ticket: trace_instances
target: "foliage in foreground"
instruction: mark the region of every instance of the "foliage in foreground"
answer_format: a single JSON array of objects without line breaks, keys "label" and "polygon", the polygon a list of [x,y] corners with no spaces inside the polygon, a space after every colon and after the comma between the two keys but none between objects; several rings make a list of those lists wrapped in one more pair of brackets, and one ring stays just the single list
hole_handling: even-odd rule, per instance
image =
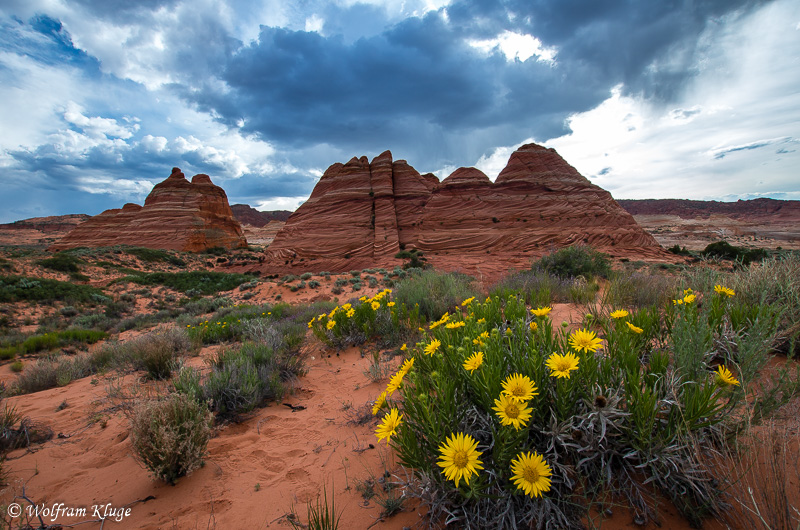
[{"label": "foliage in foreground", "polygon": [[620,310],[586,328],[567,333],[565,327],[555,331],[544,307],[531,312],[518,296],[488,298],[484,304],[465,299],[462,314],[447,314],[430,325],[425,341],[417,344],[374,407],[387,410],[376,432],[379,439],[386,439],[396,451],[402,464],[415,470],[433,521],[442,518],[466,528],[580,528],[587,498],[606,493],[626,497],[640,520],[656,519],[656,500],[642,483],[653,483],[694,525],[720,509],[720,483],[705,459],[721,441],[745,388],[763,364],[776,325],[772,307],[749,307],[721,288],[701,294],[687,290],[662,312]]},{"label": "foliage in foreground", "polygon": [[208,409],[185,395],[175,392],[162,401],[143,401],[135,407],[131,419],[131,438],[135,456],[153,475],[157,479],[172,484],[180,477],[187,475],[201,466],[211,434],[211,422],[212,416]]}]

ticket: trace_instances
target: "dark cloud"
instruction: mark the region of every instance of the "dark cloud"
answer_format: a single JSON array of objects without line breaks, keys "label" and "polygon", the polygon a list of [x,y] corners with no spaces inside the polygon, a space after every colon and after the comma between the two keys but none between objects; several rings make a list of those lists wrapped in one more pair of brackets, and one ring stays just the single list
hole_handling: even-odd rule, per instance
[{"label": "dark cloud", "polygon": [[[324,34],[263,26],[257,41],[231,52],[218,76],[226,85],[225,91],[212,84],[173,87],[184,98],[231,127],[244,123],[243,130],[287,149],[325,143],[351,149],[412,149],[430,156],[435,151],[474,159],[488,151],[487,144],[473,151],[452,146],[470,136],[493,135],[492,146],[531,137],[548,139],[565,133],[565,119],[571,114],[588,110],[607,98],[611,87],[624,82],[626,90],[669,101],[694,73],[688,66],[695,60],[699,36],[711,19],[753,4],[745,0],[718,2],[632,2],[587,0],[506,2],[476,0],[455,2],[445,8],[446,16],[437,11],[386,26],[380,33],[352,40],[352,35],[344,36],[344,20],[360,16],[376,18],[376,27],[382,27],[381,10],[357,4],[345,9],[328,7]],[[468,40],[495,37],[505,29],[540,37],[544,45],[558,47],[556,66],[534,60],[508,62],[500,52],[486,57],[468,45]]]}]

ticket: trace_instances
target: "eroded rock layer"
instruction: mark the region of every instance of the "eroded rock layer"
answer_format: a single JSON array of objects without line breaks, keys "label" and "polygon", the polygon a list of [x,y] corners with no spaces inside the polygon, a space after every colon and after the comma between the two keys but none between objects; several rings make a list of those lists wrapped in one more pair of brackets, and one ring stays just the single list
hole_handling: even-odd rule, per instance
[{"label": "eroded rock layer", "polygon": [[460,168],[441,182],[432,175],[421,175],[404,161],[392,161],[391,152],[384,152],[370,162],[364,157],[330,167],[321,178],[309,199],[288,220],[267,251],[267,263],[290,265],[308,261],[330,270],[341,270],[364,263],[381,263],[394,256],[400,248],[421,250],[430,256],[487,254],[509,256],[535,256],[572,244],[585,243],[615,255],[661,254],[662,249],[606,191],[591,183],[561,158],[555,150],[529,143],[516,151],[494,183],[476,168]]},{"label": "eroded rock layer", "polygon": [[189,182],[179,168],[173,168],[172,173],[167,179],[156,185],[146,199],[144,206],[126,204],[120,209],[111,209],[89,219],[77,226],[58,242],[51,246],[51,251],[80,247],[95,247],[119,245],[141,246],[151,248],[198,252],[214,247],[235,248],[246,248],[247,244],[240,224],[234,218],[225,193],[221,187],[214,185],[208,175],[198,173]]}]

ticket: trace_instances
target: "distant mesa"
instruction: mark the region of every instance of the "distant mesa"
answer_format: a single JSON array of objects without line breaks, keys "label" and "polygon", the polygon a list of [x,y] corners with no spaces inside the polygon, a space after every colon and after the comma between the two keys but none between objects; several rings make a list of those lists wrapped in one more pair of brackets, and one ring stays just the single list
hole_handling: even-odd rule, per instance
[{"label": "distant mesa", "polygon": [[142,207],[136,204],[126,204],[120,209],[112,209],[90,218],[77,226],[59,241],[51,246],[49,250],[60,250],[72,248],[129,245],[160,249],[199,252],[215,247],[231,249],[248,247],[240,224],[234,217],[224,190],[213,183],[208,175],[198,173],[189,182],[179,168],[173,168],[171,175],[164,181],[155,185]]},{"label": "distant mesa", "polygon": [[284,210],[268,211],[259,211],[246,204],[235,204],[230,206],[234,217],[243,225],[249,225],[254,227],[261,228],[273,221],[285,222],[293,212]]},{"label": "distant mesa", "polygon": [[430,256],[452,256],[444,260],[464,263],[473,257],[475,263],[496,263],[498,267],[514,258],[537,256],[558,248],[576,244],[587,244],[614,255],[661,256],[664,250],[607,192],[584,178],[555,151],[535,144],[527,144],[516,150],[494,183],[477,168],[460,168],[441,182],[432,174],[422,175],[403,160],[394,161],[388,150],[370,161],[365,157],[331,165],[318,182],[309,199],[293,213],[267,250],[266,267],[301,263],[330,271],[356,268],[356,264],[383,263],[402,249],[418,249]]}]

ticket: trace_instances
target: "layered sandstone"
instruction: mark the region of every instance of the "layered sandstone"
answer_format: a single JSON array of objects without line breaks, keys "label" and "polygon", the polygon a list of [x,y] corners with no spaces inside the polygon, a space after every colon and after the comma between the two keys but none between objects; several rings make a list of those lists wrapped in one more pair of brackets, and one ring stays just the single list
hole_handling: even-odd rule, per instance
[{"label": "layered sandstone", "polygon": [[129,203],[118,209],[111,209],[91,218],[77,226],[58,242],[51,246],[51,251],[80,247],[96,247],[120,245],[140,246],[159,249],[200,252],[213,247],[236,248],[246,248],[247,244],[240,224],[234,218],[225,193],[221,187],[214,185],[208,175],[198,173],[189,182],[179,168],[173,168],[172,173],[166,180],[156,185],[146,199],[144,206]]},{"label": "layered sandstone", "polygon": [[342,270],[366,263],[385,263],[401,248],[423,250],[429,256],[454,255],[464,257],[491,254],[501,260],[508,258],[515,263],[522,257],[541,255],[554,249],[575,244],[588,244],[614,255],[659,255],[664,251],[609,194],[583,177],[552,150],[531,143],[515,151],[495,182],[475,168],[460,168],[441,182],[432,175],[421,175],[404,161],[394,161],[388,150],[369,162],[366,157],[352,159],[346,164],[334,164],[323,175],[309,199],[288,220],[267,251],[267,263],[293,265],[302,262],[331,270]]}]

